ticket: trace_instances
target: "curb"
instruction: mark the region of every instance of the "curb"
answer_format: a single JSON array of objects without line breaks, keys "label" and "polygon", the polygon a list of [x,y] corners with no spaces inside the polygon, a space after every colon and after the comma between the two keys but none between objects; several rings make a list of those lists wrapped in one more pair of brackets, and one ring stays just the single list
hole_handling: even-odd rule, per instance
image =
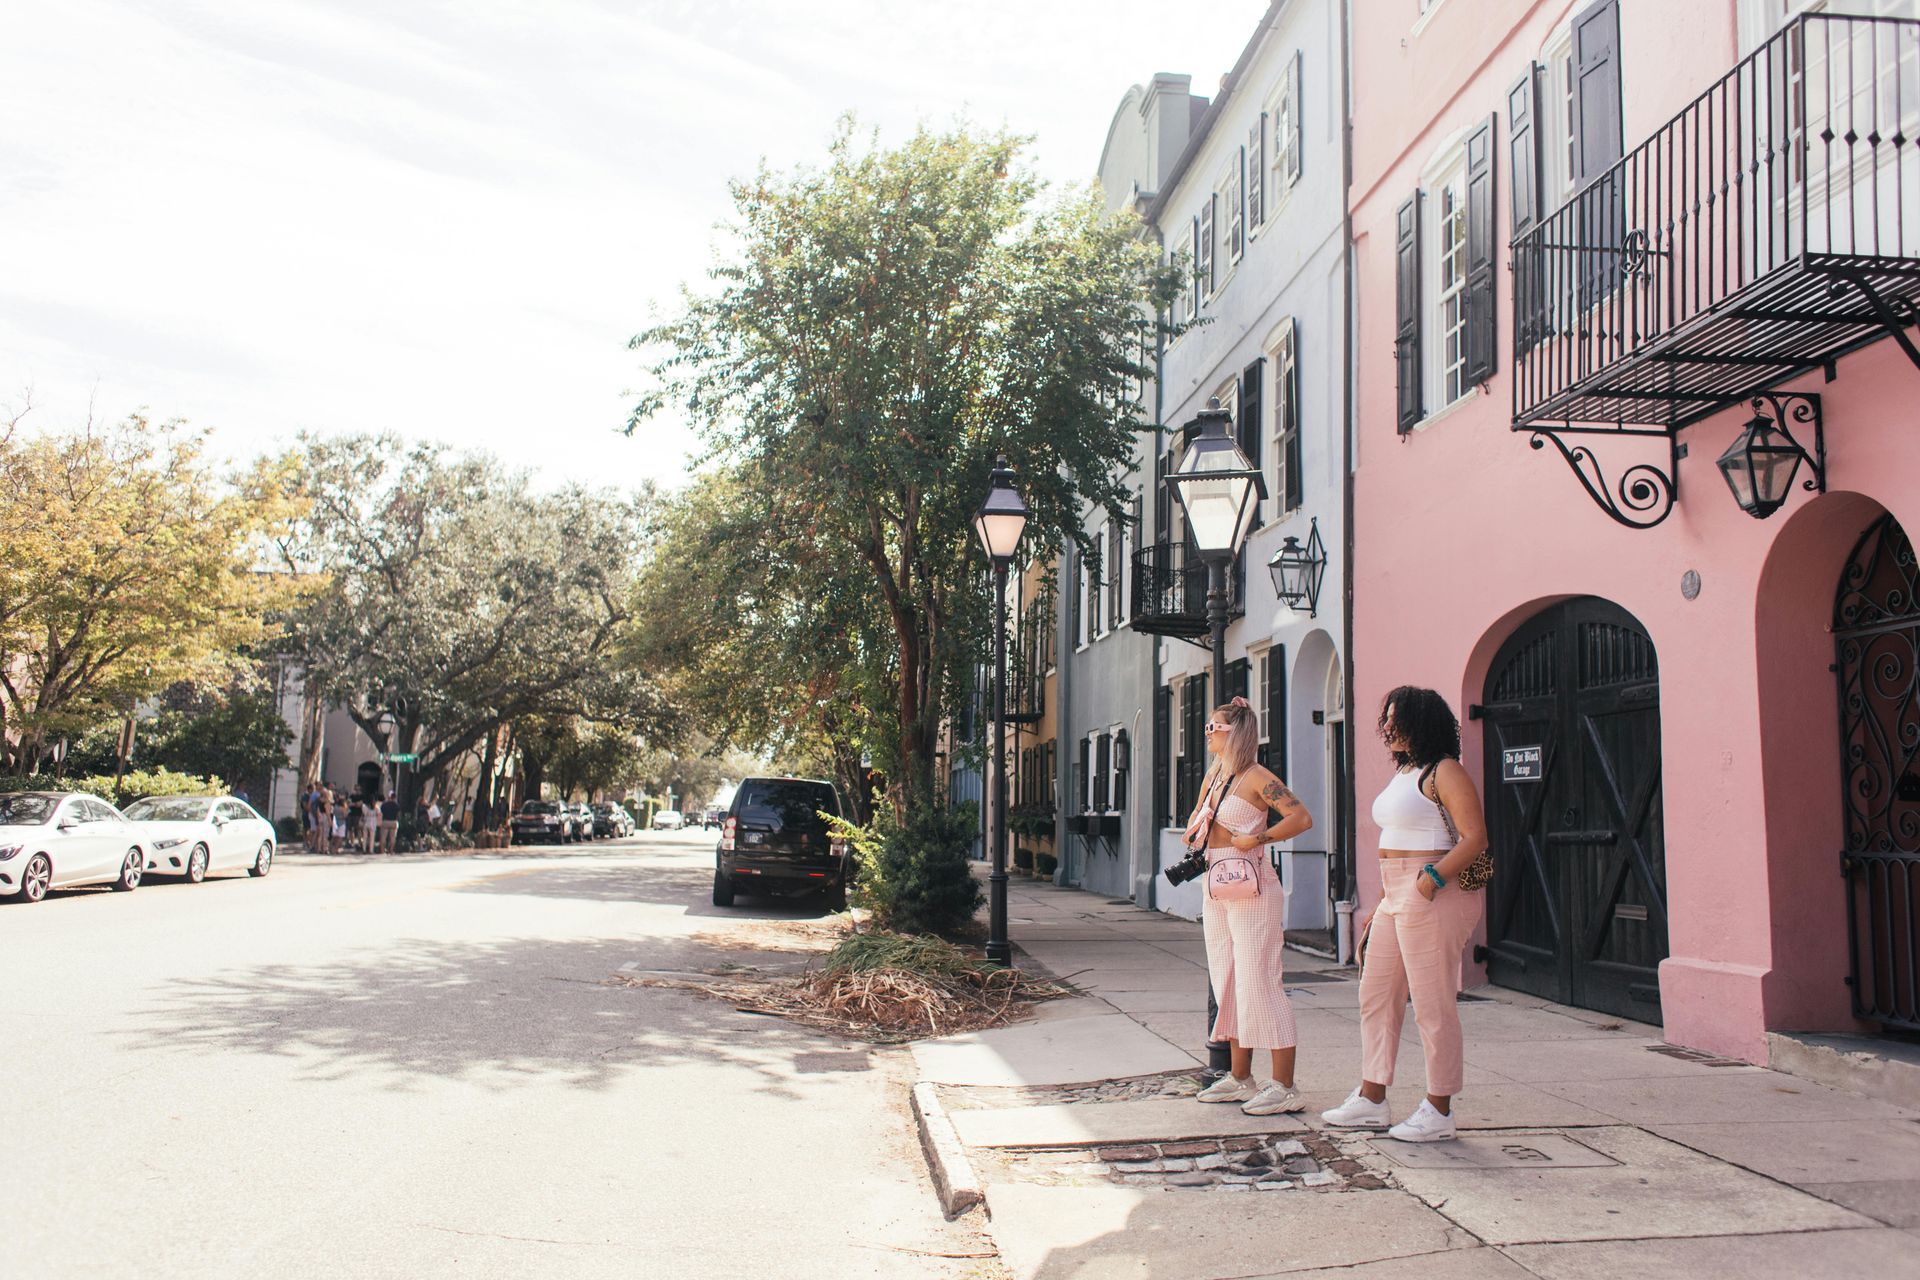
[{"label": "curb", "polygon": [[911,1095],[921,1144],[937,1194],[948,1219],[956,1218],[977,1206],[985,1206],[984,1190],[931,1081],[915,1083]]}]

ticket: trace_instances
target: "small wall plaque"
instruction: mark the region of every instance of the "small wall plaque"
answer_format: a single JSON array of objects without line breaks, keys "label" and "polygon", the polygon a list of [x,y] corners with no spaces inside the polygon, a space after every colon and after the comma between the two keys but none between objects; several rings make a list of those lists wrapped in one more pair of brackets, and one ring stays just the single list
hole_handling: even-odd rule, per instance
[{"label": "small wall plaque", "polygon": [[1693,570],[1688,570],[1683,575],[1681,581],[1681,593],[1686,600],[1690,601],[1694,600],[1699,596],[1701,589],[1701,579],[1699,573]]},{"label": "small wall plaque", "polygon": [[1503,748],[1501,755],[1501,779],[1503,783],[1537,782],[1542,779],[1543,748],[1538,745]]}]

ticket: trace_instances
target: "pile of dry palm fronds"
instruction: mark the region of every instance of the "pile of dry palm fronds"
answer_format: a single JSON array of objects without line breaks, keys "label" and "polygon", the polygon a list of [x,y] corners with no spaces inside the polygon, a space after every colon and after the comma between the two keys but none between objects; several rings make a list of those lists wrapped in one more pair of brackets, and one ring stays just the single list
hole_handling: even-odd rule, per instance
[{"label": "pile of dry palm fronds", "polygon": [[709,975],[619,975],[627,985],[673,986],[730,1002],[743,1011],[767,1014],[877,1042],[888,1043],[987,1028],[1018,1019],[1030,1004],[1070,994],[1058,984],[988,964],[937,938],[865,931],[848,937],[828,954],[820,967],[798,976],[757,975],[739,970]]}]

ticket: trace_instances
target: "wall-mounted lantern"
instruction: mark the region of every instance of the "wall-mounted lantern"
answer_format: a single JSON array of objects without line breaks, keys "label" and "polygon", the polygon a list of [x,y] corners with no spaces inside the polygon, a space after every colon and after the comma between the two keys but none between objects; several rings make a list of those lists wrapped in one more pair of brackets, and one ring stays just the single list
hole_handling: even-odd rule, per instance
[{"label": "wall-mounted lantern", "polygon": [[1305,604],[1310,617],[1317,617],[1317,605],[1328,560],[1315,517],[1311,524],[1307,544],[1303,549],[1295,536],[1288,535],[1268,565],[1276,592],[1281,602],[1294,610]]}]

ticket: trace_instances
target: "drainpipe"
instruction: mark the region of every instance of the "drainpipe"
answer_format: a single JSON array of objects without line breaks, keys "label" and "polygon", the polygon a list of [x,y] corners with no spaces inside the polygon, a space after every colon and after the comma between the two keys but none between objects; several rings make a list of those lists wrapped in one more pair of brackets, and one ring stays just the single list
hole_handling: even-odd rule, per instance
[{"label": "drainpipe", "polygon": [[[1355,582],[1354,443],[1356,429],[1354,396],[1355,294],[1351,192],[1353,168],[1350,41],[1351,27],[1351,0],[1340,0],[1341,51],[1343,254],[1343,294],[1344,314],[1342,400],[1343,449],[1343,678],[1347,730],[1343,736],[1343,768],[1349,792],[1356,786],[1355,762],[1356,718],[1354,696],[1354,586]],[[1351,958],[1353,912],[1358,898],[1355,859],[1348,855],[1355,839],[1350,822],[1340,823],[1347,847],[1337,851],[1347,897],[1334,903],[1337,924],[1336,959],[1344,963]],[[1348,798],[1339,795],[1334,802],[1345,805]]]}]

